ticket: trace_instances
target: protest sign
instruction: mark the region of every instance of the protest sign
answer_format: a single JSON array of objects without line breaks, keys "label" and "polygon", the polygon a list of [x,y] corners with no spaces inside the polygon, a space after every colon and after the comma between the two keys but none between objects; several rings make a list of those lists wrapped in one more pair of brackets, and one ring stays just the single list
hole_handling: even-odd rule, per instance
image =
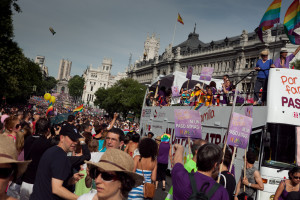
[{"label": "protest sign", "polygon": [[201,119],[199,111],[182,109],[176,109],[174,110],[175,122],[175,136],[178,138],[192,138],[197,139],[202,138],[201,131]]},{"label": "protest sign", "polygon": [[172,86],[172,95],[173,97],[177,97],[181,96],[180,93],[178,86]]},{"label": "protest sign", "polygon": [[191,80],[193,72],[193,67],[192,66],[188,66],[188,68],[186,78],[190,80]]},{"label": "protest sign", "polygon": [[236,113],[233,113],[232,116],[231,122],[229,127],[227,140],[227,144],[236,147],[244,149],[246,149],[248,144],[250,134],[252,130],[252,125],[253,119],[244,115]]},{"label": "protest sign", "polygon": [[211,80],[214,69],[213,67],[203,67],[200,75],[200,80],[210,81]]},{"label": "protest sign", "polygon": [[252,118],[253,112],[253,105],[249,105],[251,106],[245,106],[244,108],[245,116],[250,117]]}]

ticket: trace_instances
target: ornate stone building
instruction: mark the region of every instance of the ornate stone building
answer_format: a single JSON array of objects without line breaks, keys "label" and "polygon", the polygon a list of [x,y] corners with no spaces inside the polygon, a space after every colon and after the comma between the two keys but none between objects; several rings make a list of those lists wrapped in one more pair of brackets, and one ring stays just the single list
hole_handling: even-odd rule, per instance
[{"label": "ornate stone building", "polygon": [[[188,35],[188,39],[178,45],[173,47],[170,44],[161,55],[156,55],[153,59],[136,61],[134,65],[129,66],[128,71],[128,76],[139,81],[140,83],[149,84],[153,80],[160,75],[165,75],[176,71],[186,72],[189,65],[194,67],[194,74],[199,75],[203,67],[213,67],[214,69],[213,78],[222,78],[223,75],[228,74],[233,82],[236,82],[253,70],[259,57],[260,50],[268,49],[270,53],[268,58],[272,58],[274,53],[274,58],[278,58],[281,48],[286,47],[289,53],[293,53],[297,46],[290,44],[287,37],[284,32],[283,26],[282,25],[275,29],[266,31],[263,36],[265,43],[262,44],[255,32],[248,33],[247,31],[243,30],[241,35],[232,37],[226,37],[220,40],[212,41],[209,43],[205,43],[200,40],[195,27],[193,32]],[[252,91],[254,86],[255,79],[245,79],[242,83],[238,85],[240,91]],[[295,57],[298,58],[300,54]]]},{"label": "ornate stone building", "polygon": [[87,67],[87,68],[84,72],[83,76],[85,80],[84,90],[83,91],[82,100],[85,104],[92,105],[96,98],[94,94],[100,87],[105,88],[105,89],[112,86],[117,81],[128,76],[127,75],[126,73],[119,73],[115,76],[111,76],[112,63],[112,59],[107,58],[103,58],[102,65],[97,68],[92,68],[92,66],[91,65]]}]

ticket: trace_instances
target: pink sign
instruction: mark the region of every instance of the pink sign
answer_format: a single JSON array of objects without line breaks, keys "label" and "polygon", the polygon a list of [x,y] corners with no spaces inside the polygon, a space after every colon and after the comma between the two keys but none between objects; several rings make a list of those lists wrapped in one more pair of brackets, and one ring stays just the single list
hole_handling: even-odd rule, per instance
[{"label": "pink sign", "polygon": [[177,97],[181,96],[180,93],[178,86],[172,86],[172,95],[173,97]]},{"label": "pink sign", "polygon": [[191,80],[193,72],[193,67],[192,66],[188,66],[188,68],[186,78]]},{"label": "pink sign", "polygon": [[245,114],[245,116],[250,117],[252,118],[253,114],[253,105],[249,106],[245,106],[244,108]]},{"label": "pink sign", "polygon": [[175,136],[178,138],[188,138],[188,137],[197,139],[202,138],[201,131],[201,118],[200,113],[199,111],[182,109],[176,109],[174,110],[175,120]]},{"label": "pink sign", "polygon": [[237,113],[233,113],[228,132],[227,143],[228,145],[232,145],[232,146],[244,149],[246,149],[249,141],[250,134],[252,130],[252,127],[253,119],[244,115]]},{"label": "pink sign", "polygon": [[203,67],[200,75],[200,80],[210,81],[211,80],[214,69],[213,67]]}]

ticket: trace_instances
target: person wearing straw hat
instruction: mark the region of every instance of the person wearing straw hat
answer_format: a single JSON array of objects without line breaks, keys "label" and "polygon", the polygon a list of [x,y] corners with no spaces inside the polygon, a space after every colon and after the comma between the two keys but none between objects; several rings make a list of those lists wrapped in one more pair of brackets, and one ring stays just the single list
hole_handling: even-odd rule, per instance
[{"label": "person wearing straw hat", "polygon": [[17,161],[17,151],[14,143],[12,139],[6,136],[2,135],[0,135],[0,199],[3,200],[14,200],[14,198],[8,197],[6,193],[6,189],[10,181],[14,180],[22,175],[25,171],[28,165],[31,161]]},{"label": "person wearing straw hat", "polygon": [[255,70],[258,71],[257,76],[257,77],[254,88],[254,100],[255,100],[253,105],[256,105],[259,98],[259,91],[262,87],[263,89],[263,95],[262,97],[263,105],[266,100],[267,87],[268,81],[269,70],[270,68],[274,68],[275,66],[272,59],[268,59],[269,52],[268,50],[264,50],[260,52],[261,57],[262,58],[258,60],[256,64]]},{"label": "person wearing straw hat", "polygon": [[287,48],[281,48],[280,52],[280,56],[274,63],[275,67],[278,68],[288,68],[289,70],[289,64],[292,59],[294,59],[294,58],[296,55],[300,50],[300,46],[294,51],[296,52],[294,52],[288,56],[287,57],[288,52]]},{"label": "person wearing straw hat", "polygon": [[94,162],[86,161],[89,167],[89,175],[95,180],[96,184],[96,190],[97,191],[93,190],[89,193],[83,195],[78,198],[78,200],[122,200],[127,199],[129,193],[131,189],[138,186],[143,184],[144,177],[133,172],[134,167],[134,163],[132,158],[126,153],[120,150],[116,149],[106,149],[108,150],[104,153],[99,162]]}]

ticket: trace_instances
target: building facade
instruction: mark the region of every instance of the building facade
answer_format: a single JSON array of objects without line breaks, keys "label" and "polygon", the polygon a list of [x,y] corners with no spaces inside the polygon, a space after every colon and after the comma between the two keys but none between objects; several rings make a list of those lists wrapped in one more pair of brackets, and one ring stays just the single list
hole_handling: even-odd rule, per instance
[{"label": "building facade", "polygon": [[48,77],[49,76],[48,69],[48,68],[45,64],[45,56],[38,56],[40,55],[36,56],[35,61],[36,64],[38,64],[41,70],[43,77],[44,78]]},{"label": "building facade", "polygon": [[[128,68],[128,76],[144,84],[149,84],[160,75],[164,75],[172,73],[174,71],[179,71],[186,72],[189,65],[194,67],[193,75],[194,74],[199,76],[203,67],[213,67],[214,69],[213,78],[222,78],[225,74],[229,75],[231,80],[236,83],[253,70],[259,58],[259,54],[263,49],[268,49],[270,53],[268,58],[278,58],[282,47],[287,48],[289,54],[294,52],[297,46],[290,44],[288,39],[284,32],[283,25],[277,27],[277,29],[267,30],[263,36],[265,43],[261,42],[255,32],[248,33],[247,31],[243,30],[241,35],[232,37],[227,37],[223,39],[206,43],[199,40],[199,34],[196,33],[196,26],[193,32],[189,34],[187,40],[174,47],[171,46],[167,47],[162,55],[156,55],[153,59],[145,60],[138,60]],[[245,79],[237,86],[240,91],[248,92],[253,91],[254,87],[255,78],[253,79]],[[298,59],[300,55],[296,55],[296,59]]]},{"label": "building facade", "polygon": [[68,60],[62,59],[60,62],[58,73],[57,80],[58,80],[57,87],[57,92],[60,93],[64,93],[68,94],[69,93],[68,84],[69,79],[70,81],[71,76],[70,76],[72,64],[72,62]]}]

